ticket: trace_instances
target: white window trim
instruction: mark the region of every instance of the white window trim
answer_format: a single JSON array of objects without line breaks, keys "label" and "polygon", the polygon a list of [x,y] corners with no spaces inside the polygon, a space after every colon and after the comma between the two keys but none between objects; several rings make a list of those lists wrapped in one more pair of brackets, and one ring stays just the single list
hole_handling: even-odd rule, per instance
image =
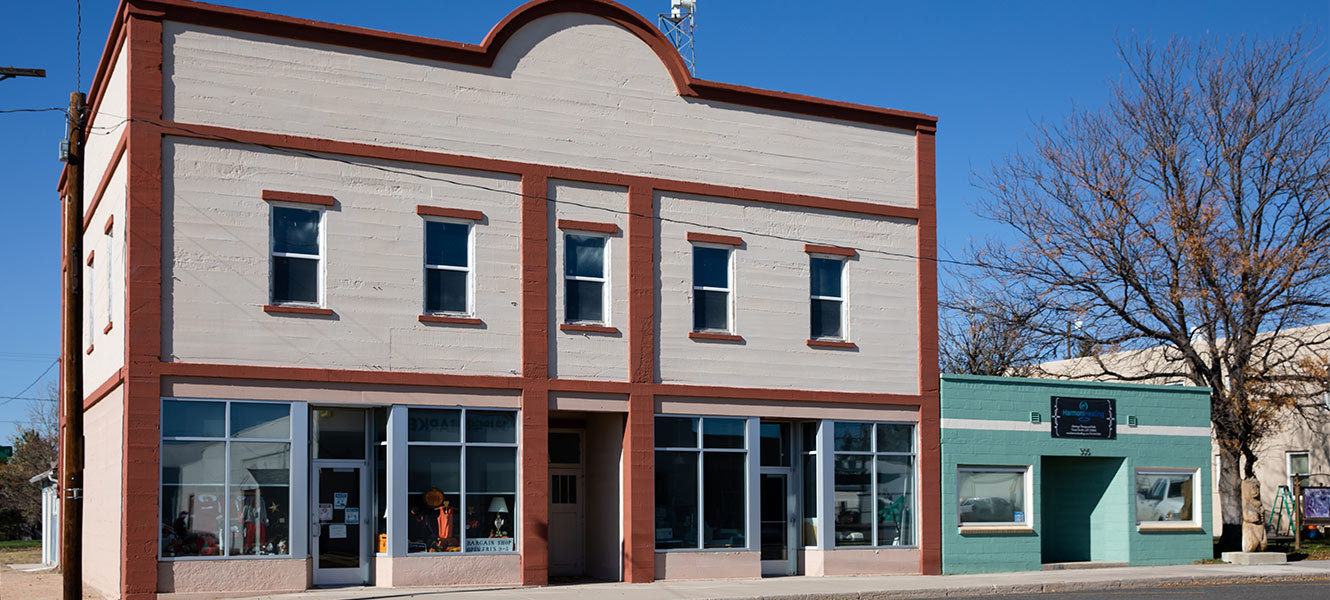
[{"label": "white window trim", "polygon": [[[1293,479],[1294,475],[1310,475],[1310,452],[1306,450],[1285,451],[1286,481],[1290,492],[1294,489],[1293,484]],[[1292,460],[1295,455],[1302,455],[1307,457],[1308,467],[1308,473],[1294,473],[1292,466]]]},{"label": "white window trim", "polygon": [[[728,287],[722,288],[707,286],[692,285],[694,304],[698,301],[698,291],[717,292],[726,292],[726,315],[727,327],[721,330],[705,329],[698,329],[697,324],[693,322],[691,331],[701,333],[719,333],[735,335],[737,331],[736,292],[736,256],[735,247],[731,245],[699,242],[690,242],[694,248],[700,247],[723,250],[727,252],[726,273]],[[690,258],[690,274],[696,261],[694,252]]]},{"label": "white window trim", "polygon": [[95,253],[92,261],[84,260],[82,286],[86,291],[84,295],[86,300],[83,307],[84,322],[83,329],[83,342],[86,349],[93,346],[94,342],[95,318],[97,313],[95,305],[96,297],[96,286],[93,281],[97,271],[91,263],[95,263]]},{"label": "white window trim", "polygon": [[1162,529],[1195,528],[1201,526],[1202,499],[1201,495],[1201,474],[1198,468],[1134,467],[1132,483],[1133,499],[1135,494],[1135,477],[1142,475],[1190,475],[1192,491],[1192,519],[1183,521],[1141,521],[1136,511],[1136,503],[1132,501],[1132,512],[1134,521],[1140,530],[1151,529]]},{"label": "white window trim", "polygon": [[[461,313],[449,311],[436,311],[422,310],[422,314],[472,317],[476,315],[475,284],[475,222],[470,220],[435,217],[424,217],[422,225],[423,232],[421,249],[422,255],[422,289],[421,303],[422,308],[427,308],[428,302],[427,274],[429,270],[460,271],[467,273],[465,286],[466,302],[467,309]],[[434,264],[428,263],[428,227],[427,222],[435,222],[462,225],[466,227],[467,263],[466,267],[459,267],[448,265]]]},{"label": "white window trim", "polygon": [[[810,311],[812,307],[812,300],[838,301],[840,305],[840,321],[841,335],[837,337],[813,337],[811,330],[809,338],[815,340],[846,341],[851,339],[849,330],[848,307],[848,257],[836,255],[809,253],[810,299]],[[839,297],[815,295],[811,293],[812,263],[812,258],[831,260],[840,263],[841,272],[840,276],[841,288]]]},{"label": "white window trim", "polygon": [[[1032,529],[1035,521],[1035,508],[1033,489],[1033,465],[958,465],[956,470],[954,507],[957,527],[967,530],[975,530],[996,529],[1009,530],[1014,528],[1025,529]],[[1023,492],[1024,520],[1007,522],[965,522],[960,519],[960,476],[961,472],[990,473],[1023,473]]]},{"label": "white window trim", "polygon": [[[450,556],[465,555],[496,556],[520,554],[522,540],[520,520],[512,523],[514,550],[498,552],[467,552],[463,542],[458,552],[410,552],[407,525],[408,498],[411,492],[407,485],[409,478],[409,450],[410,446],[459,447],[459,518],[465,518],[467,505],[467,479],[466,447],[493,447],[514,448],[514,499],[510,514],[521,514],[523,490],[521,449],[522,429],[520,412],[516,409],[497,407],[434,406],[430,405],[394,405],[390,411],[390,434],[388,455],[401,458],[388,460],[388,504],[394,509],[389,514],[388,531],[390,536],[389,547],[391,556]],[[410,441],[408,422],[410,409],[441,410],[455,410],[460,412],[459,442]],[[515,441],[511,443],[501,442],[470,442],[466,440],[466,413],[471,410],[490,412],[510,412],[515,414]],[[395,454],[392,447],[400,447],[400,454]],[[400,495],[392,495],[394,489],[400,489]],[[394,519],[393,514],[399,514],[402,518]],[[465,540],[465,528],[460,539]],[[394,488],[396,481],[402,487]]]},{"label": "white window trim", "polygon": [[[913,518],[911,525],[915,539],[912,544],[893,545],[880,543],[875,516],[871,528],[872,536],[871,545],[837,545],[835,537],[834,500],[827,504],[826,522],[831,525],[827,528],[826,549],[918,549],[920,540],[919,479],[920,474],[919,455],[919,423],[907,421],[875,421],[825,420],[819,431],[819,436],[826,432],[828,452],[819,456],[819,469],[827,472],[826,482],[831,485],[834,499],[835,456],[839,454],[872,456],[870,485],[874,496],[874,511],[876,515],[877,471],[877,456],[910,456],[912,468],[909,510]],[[835,451],[835,428],[838,423],[851,424],[868,424],[874,426],[869,451]],[[876,425],[908,425],[911,429],[911,452],[877,451]]]},{"label": "white window trim", "polygon": [[[324,207],[307,204],[268,201],[269,209],[269,288],[268,303],[272,305],[317,307],[326,308],[326,244],[327,228],[326,211]],[[314,255],[299,253],[275,252],[275,227],[274,210],[279,207],[283,208],[318,212],[318,240],[319,254]],[[274,297],[274,263],[272,259],[277,257],[292,258],[313,259],[317,261],[317,302],[289,301],[278,302]]]},{"label": "white window trim", "polygon": [[114,291],[113,286],[115,265],[114,258],[118,254],[114,252],[115,241],[113,223],[111,227],[107,228],[105,235],[106,244],[105,245],[106,256],[105,281],[106,302],[105,313],[107,323],[114,323]]},{"label": "white window trim", "polygon": [[[697,455],[697,546],[689,548],[654,548],[655,540],[653,534],[653,548],[656,553],[679,552],[729,552],[760,549],[760,540],[754,540],[754,535],[760,534],[760,504],[757,496],[760,474],[760,452],[752,451],[754,439],[760,438],[760,418],[718,415],[674,414],[656,413],[653,420],[658,417],[698,419],[697,447],[653,447],[653,454],[658,451],[692,452]],[[746,508],[744,537],[745,547],[705,547],[705,512],[704,457],[706,453],[746,453],[744,481],[744,495]],[[704,423],[705,419],[741,420],[745,422],[744,448],[704,448]]]},{"label": "white window trim", "polygon": [[[222,442],[225,447],[223,462],[224,474],[223,494],[227,507],[224,511],[224,531],[229,532],[232,512],[229,508],[231,486],[230,443],[234,440],[246,443],[286,443],[290,445],[290,473],[288,477],[288,553],[263,555],[230,555],[229,536],[219,541],[221,554],[209,556],[165,556],[162,552],[160,530],[157,535],[158,561],[266,560],[294,558],[307,556],[309,536],[308,528],[309,519],[302,507],[307,506],[308,480],[308,445],[296,442],[307,438],[307,405],[302,402],[269,401],[240,399],[160,397],[159,410],[166,401],[181,402],[207,402],[224,404],[224,437],[178,436],[159,435],[159,458],[165,441]],[[235,438],[230,431],[231,403],[287,405],[290,410],[291,436],[287,438]],[[157,472],[158,513],[155,518],[160,522],[163,503],[162,493],[164,485],[161,479],[162,469],[159,461]]]},{"label": "white window trim", "polygon": [[[563,287],[563,300],[559,307],[563,317],[561,322],[567,324],[612,326],[611,293],[611,235],[606,233],[578,230],[561,231],[563,238],[558,259],[560,263],[559,267],[562,273]],[[567,273],[567,266],[568,238],[571,236],[594,238],[601,238],[604,242],[602,257],[602,277],[574,276]],[[601,307],[602,319],[598,321],[583,320],[575,321],[568,319],[567,308],[568,281],[598,282],[602,284]]]}]

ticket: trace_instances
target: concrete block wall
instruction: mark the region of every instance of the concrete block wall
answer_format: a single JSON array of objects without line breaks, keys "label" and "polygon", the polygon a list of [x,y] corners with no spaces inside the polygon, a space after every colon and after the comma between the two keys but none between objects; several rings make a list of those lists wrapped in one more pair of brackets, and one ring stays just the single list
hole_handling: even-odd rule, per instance
[{"label": "concrete block wall", "polygon": [[[1095,541],[1089,560],[1143,565],[1182,564],[1212,556],[1210,443],[1203,431],[1209,420],[1208,390],[1195,388],[945,375],[942,379],[942,536],[944,573],[969,573],[1038,570],[1043,560],[1044,535],[1051,535],[1053,523],[1041,501],[1050,481],[1076,467],[1075,458],[1120,458],[1120,466],[1099,467],[1112,470],[1104,494],[1092,509],[1090,531]],[[1030,466],[1032,479],[1031,530],[1026,533],[961,534],[957,522],[956,472],[959,465]],[[1136,468],[1197,468],[1202,474],[1197,499],[1199,530],[1156,532],[1139,531],[1135,521],[1134,473]],[[1052,439],[1049,422],[1050,396],[1115,398],[1118,427],[1116,440]],[[1030,424],[1030,412],[1040,412],[1042,424]],[[1128,427],[1127,415],[1137,415],[1139,428]],[[1092,469],[1098,462],[1081,465]]]}]

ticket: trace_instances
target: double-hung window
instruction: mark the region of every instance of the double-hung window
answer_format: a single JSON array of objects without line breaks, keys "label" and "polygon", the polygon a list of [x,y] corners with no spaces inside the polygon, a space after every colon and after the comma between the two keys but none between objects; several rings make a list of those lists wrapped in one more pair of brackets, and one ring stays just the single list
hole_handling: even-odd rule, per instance
[{"label": "double-hung window", "polygon": [[693,330],[699,332],[732,333],[732,287],[731,283],[733,249],[726,247],[719,247],[694,244],[693,249],[693,313],[694,321]]},{"label": "double-hung window", "polygon": [[747,418],[656,416],[655,421],[655,456],[656,548],[660,550],[691,548],[747,548],[747,472],[748,450]]},{"label": "double-hung window", "polygon": [[1011,467],[989,466],[959,466],[957,474],[957,518],[959,526],[1012,526],[1029,527],[1033,522],[1028,511],[1031,498],[1031,483],[1028,466]]},{"label": "double-hung window", "polygon": [[186,557],[263,555],[289,555],[291,551],[292,499],[291,489],[292,453],[292,412],[290,403],[223,401],[162,400],[161,415],[161,527],[160,552],[162,557]]},{"label": "double-hung window", "polygon": [[846,261],[840,258],[832,258],[814,255],[810,259],[810,306],[811,310],[810,339],[842,340],[846,338],[845,331],[845,288],[844,273]]},{"label": "double-hung window", "polygon": [[607,312],[608,300],[607,237],[601,236],[569,233],[564,235],[564,272],[565,286],[564,323],[608,325]]},{"label": "double-hung window", "polygon": [[115,239],[113,234],[112,223],[108,223],[105,229],[105,273],[104,277],[106,301],[105,306],[107,327],[113,323],[115,315],[114,291]]},{"label": "double-hung window", "polygon": [[322,232],[323,210],[272,204],[271,209],[271,280],[270,299],[272,304],[285,304],[290,303],[316,305],[321,304],[322,281]]},{"label": "double-hung window", "polygon": [[914,426],[910,424],[846,422],[835,422],[833,426],[834,436],[835,546],[911,546],[916,543],[914,522],[915,480]]},{"label": "double-hung window", "polygon": [[471,224],[430,219],[425,221],[425,312],[464,315],[474,313],[473,294]]},{"label": "double-hung window", "polygon": [[517,414],[514,410],[409,408],[408,412],[407,453],[408,551],[412,553],[439,552],[493,553],[516,551],[515,536],[519,521],[517,498]]},{"label": "double-hung window", "polygon": [[[1310,475],[1311,471],[1310,466],[1310,455],[1308,451],[1292,451],[1286,453],[1286,462],[1287,484],[1290,490],[1294,490],[1294,478],[1303,478],[1302,484],[1306,484],[1305,478]],[[1218,473],[1217,469],[1214,473]]]}]

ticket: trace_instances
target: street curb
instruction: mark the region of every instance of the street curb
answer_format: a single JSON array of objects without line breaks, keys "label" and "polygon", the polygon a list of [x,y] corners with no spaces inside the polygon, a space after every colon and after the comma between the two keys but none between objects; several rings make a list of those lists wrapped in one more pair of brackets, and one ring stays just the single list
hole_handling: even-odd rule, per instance
[{"label": "street curb", "polygon": [[1059,592],[1083,592],[1211,585],[1300,581],[1330,581],[1330,575],[1310,575],[1306,573],[1289,573],[1285,574],[1166,577],[1150,579],[1141,579],[1030,584],[1002,584],[956,587],[943,589],[881,590],[862,592],[836,592],[777,595],[716,597],[707,600],[874,600],[897,599],[954,598],[977,596],[1054,593]]}]

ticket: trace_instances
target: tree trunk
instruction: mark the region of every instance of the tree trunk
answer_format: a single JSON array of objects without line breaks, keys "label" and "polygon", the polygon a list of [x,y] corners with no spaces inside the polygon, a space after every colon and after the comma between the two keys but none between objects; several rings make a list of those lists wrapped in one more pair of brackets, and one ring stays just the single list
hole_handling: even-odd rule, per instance
[{"label": "tree trunk", "polygon": [[1220,471],[1212,475],[1219,481],[1219,510],[1221,511],[1222,525],[1219,544],[1221,550],[1238,550],[1241,545],[1241,532],[1242,522],[1241,497],[1240,454],[1222,449],[1218,452],[1220,456]]}]

